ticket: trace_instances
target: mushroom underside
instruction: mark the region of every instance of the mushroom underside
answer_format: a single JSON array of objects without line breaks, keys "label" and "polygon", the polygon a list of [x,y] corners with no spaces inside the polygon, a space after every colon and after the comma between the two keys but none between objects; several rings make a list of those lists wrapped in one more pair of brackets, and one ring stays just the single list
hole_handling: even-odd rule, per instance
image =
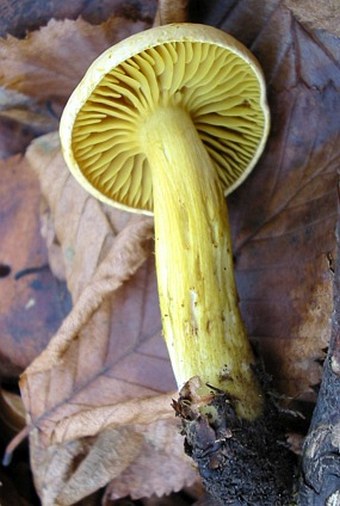
[{"label": "mushroom underside", "polygon": [[74,157],[84,176],[90,184],[114,203],[152,213],[153,209],[152,172],[141,141],[141,135],[148,122],[148,118],[166,107],[180,107],[188,113],[215,166],[224,192],[230,192],[244,179],[253,166],[262,141],[265,124],[265,117],[262,106],[262,90],[257,76],[250,65],[237,54],[222,47],[207,43],[182,41],[166,43],[146,49],[123,62],[104,76],[78,113],[73,127],[72,142]]}]

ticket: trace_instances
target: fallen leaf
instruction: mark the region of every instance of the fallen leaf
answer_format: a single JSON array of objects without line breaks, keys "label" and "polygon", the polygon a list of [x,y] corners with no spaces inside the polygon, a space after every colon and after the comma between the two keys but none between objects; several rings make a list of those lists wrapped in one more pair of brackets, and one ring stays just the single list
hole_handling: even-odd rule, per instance
[{"label": "fallen leaf", "polygon": [[[340,76],[337,66],[339,47],[339,40],[324,32],[310,31],[301,25],[279,0],[268,2],[259,8],[255,2],[241,1],[223,21],[221,27],[243,41],[258,57],[265,71],[272,118],[271,135],[264,154],[258,166],[240,189],[228,198],[233,228],[236,273],[242,311],[249,333],[264,358],[267,370],[273,374],[277,386],[281,392],[291,397],[315,401],[315,392],[311,387],[320,381],[322,368],[318,361],[324,357],[324,349],[329,342],[333,276],[329,266],[329,259],[335,253],[335,227],[337,215],[336,173],[339,162],[339,127],[336,109]],[[255,23],[253,13],[256,5],[257,14]]]},{"label": "fallen leaf", "polygon": [[113,476],[119,476],[125,469],[128,465],[136,459],[141,451],[144,439],[142,434],[128,427],[121,427],[119,430],[115,429],[106,429],[100,433],[96,439],[90,447],[86,457],[82,460],[57,496],[56,501],[59,504],[65,506],[73,504],[93,492],[106,485],[111,480]]},{"label": "fallen leaf", "polygon": [[90,2],[87,0],[74,0],[71,2],[56,0],[21,0],[19,4],[16,0],[2,0],[0,6],[0,37],[9,33],[17,37],[24,37],[28,31],[36,30],[41,26],[46,24],[51,18],[62,19],[75,19],[81,16],[87,21],[93,24],[98,24],[102,22],[112,15],[119,16],[134,20],[138,19],[151,22],[154,17],[156,9],[156,0],[144,0],[141,2],[134,0],[101,0],[99,6],[97,2]]},{"label": "fallen leaf", "polygon": [[191,485],[197,478],[195,469],[188,457],[183,459],[183,439],[179,433],[177,423],[173,421],[166,420],[150,424],[146,427],[140,428],[144,436],[143,446],[136,457],[125,470],[112,480],[105,492],[104,501],[108,499],[115,499],[129,495],[134,499],[150,496],[151,489],[158,498],[180,490],[186,486]]},{"label": "fallen leaf", "polygon": [[0,121],[0,160],[4,160],[14,155],[19,154],[23,154],[25,150],[30,143],[34,137],[34,132],[32,132],[24,125],[20,124],[13,120],[6,118],[2,118]]},{"label": "fallen leaf", "polygon": [[41,190],[49,211],[49,226],[44,227],[45,236],[52,236],[52,240],[47,240],[49,248],[57,239],[60,246],[64,264],[65,275],[73,300],[76,301],[95,273],[98,266],[108,253],[118,232],[122,231],[132,216],[128,213],[105,208],[97,201],[89,196],[74,180],[66,168],[60,149],[59,135],[55,133],[41,137],[32,143],[27,152],[27,158],[39,178]]},{"label": "fallen leaf", "polygon": [[[42,192],[49,205],[55,224],[55,230],[63,249],[66,276],[74,302],[74,308],[44,352],[25,372],[21,381],[25,402],[33,425],[43,427],[42,437],[58,443],[100,433],[112,424],[124,434],[125,427],[130,427],[130,434],[125,444],[125,455],[132,454],[137,464],[129,473],[141,472],[147,461],[151,467],[161,457],[178,472],[172,472],[173,480],[166,479],[157,471],[158,478],[144,476],[149,493],[168,493],[194,481],[195,473],[182,450],[182,443],[173,424],[170,392],[176,388],[164,343],[160,335],[160,321],[153,263],[151,259],[135,272],[151,251],[142,245],[152,234],[152,219],[133,217],[128,213],[107,208],[82,190],[67,170],[61,154],[57,135],[50,134],[35,141],[28,150],[27,157],[39,176]],[[38,487],[50,498],[57,494],[60,504],[71,504],[77,494],[82,497],[108,482],[122,471],[122,461],[107,467],[107,473],[81,489],[75,484],[84,479],[92,460],[90,459],[78,466],[80,474],[65,481],[54,479],[51,491],[46,484]],[[167,432],[172,442],[166,453],[166,443],[162,442],[162,453],[156,447],[151,453],[146,451],[149,445],[144,442],[153,426],[164,418],[169,418]],[[68,468],[62,457],[68,456],[61,447],[54,447],[53,451],[47,450],[52,460],[57,459],[63,469]],[[31,465],[41,480],[41,470],[49,469],[53,465],[40,464],[33,459]],[[136,437],[144,439],[137,456]],[[97,439],[93,444],[93,457],[98,458]],[[135,482],[136,478],[127,481],[124,490]],[[138,465],[140,457],[144,465]],[[47,473],[46,483],[51,479]]]},{"label": "fallen leaf", "polygon": [[[206,20],[234,34],[254,51],[263,65],[269,87],[269,98],[272,114],[272,132],[265,154],[249,179],[229,200],[234,239],[236,271],[242,310],[249,333],[265,358],[267,368],[273,372],[281,392],[308,400],[315,396],[311,386],[321,378],[321,368],[316,361],[322,357],[329,338],[331,305],[332,275],[329,268],[329,260],[334,250],[334,230],[336,219],[336,169],[339,158],[339,129],[335,110],[339,80],[336,55],[339,42],[327,33],[312,31],[301,25],[279,0],[262,3],[241,0],[211,7]],[[117,421],[112,418],[114,409],[125,407],[124,416],[128,415],[131,406],[135,406],[139,417],[138,405],[143,401],[152,405],[143,422],[150,420],[154,400],[164,400],[173,386],[165,349],[159,335],[160,326],[154,274],[151,259],[112,295],[105,294],[100,306],[91,304],[91,311],[83,314],[77,305],[120,236],[109,235],[110,246],[103,255],[100,244],[82,244],[90,230],[83,220],[81,232],[70,222],[70,228],[82,252],[89,257],[83,263],[85,281],[71,277],[72,268],[66,275],[76,294],[74,311],[77,316],[76,324],[68,325],[26,373],[22,385],[24,400],[32,421],[46,440],[59,441],[85,433],[88,421],[92,434]],[[48,155],[43,161],[42,140],[33,145],[30,152],[40,170],[42,182],[46,172],[53,174],[46,187],[57,181],[62,167],[56,144],[54,158]],[[57,231],[58,223],[64,223],[57,235],[65,232],[72,212],[79,190],[74,186],[69,192],[66,205],[56,201],[49,203]],[[132,492],[134,479],[138,481],[138,476],[129,474],[124,491]],[[101,221],[104,215],[111,224],[111,212],[97,203]],[[93,216],[93,227],[97,228],[96,207],[87,216]],[[62,220],[56,217],[65,207],[68,211]],[[123,418],[123,422],[133,424],[134,419]],[[169,415],[160,409],[156,416]],[[64,243],[60,238],[67,268]],[[126,228],[120,234],[130,235]],[[141,451],[140,460],[146,456]]]},{"label": "fallen leaf", "polygon": [[79,17],[76,21],[66,20],[62,21],[50,20],[47,25],[34,32],[28,34],[25,39],[20,40],[10,35],[0,40],[0,86],[30,98],[34,98],[41,104],[49,104],[57,115],[60,111],[60,107],[65,102],[94,58],[108,47],[131,34],[146,28],[146,23],[142,21],[134,21],[120,17],[113,17],[99,25],[91,25]]},{"label": "fallen leaf", "polygon": [[339,3],[335,0],[331,1],[323,0],[301,0],[297,2],[293,0],[285,0],[285,3],[289,9],[291,9],[293,13],[299,21],[313,29],[321,29],[338,36],[340,35],[340,8]]},{"label": "fallen leaf", "polygon": [[[23,377],[24,391],[31,394],[34,405],[27,400],[34,423],[37,423],[36,396],[25,389],[44,389],[42,381],[45,369],[46,389],[50,380],[59,382],[62,375],[53,373],[51,379],[49,369],[54,365],[67,376],[63,379],[67,388],[50,391],[48,399],[41,398],[38,410],[43,415],[48,404],[52,409],[44,423],[52,429],[54,440],[59,442],[76,435],[65,420],[80,420],[76,424],[83,435],[95,434],[103,426],[103,419],[108,424],[113,422],[107,417],[121,418],[122,412],[118,414],[119,405],[113,411],[112,406],[121,403],[126,404],[126,416],[140,416],[148,410],[147,396],[156,396],[153,402],[155,406],[158,393],[172,391],[175,387],[164,343],[160,336],[160,321],[153,265],[150,261],[137,271],[132,280],[123,284],[145,260],[150,250],[142,245],[152,233],[152,219],[132,217],[127,213],[106,208],[80,188],[66,168],[55,135],[50,134],[35,141],[29,149],[27,155],[42,181],[42,190],[55,219],[57,234],[63,247],[66,269],[69,286],[75,305],[72,311],[39,359],[31,364]],[[158,412],[170,413],[170,397],[160,398]],[[82,417],[97,409],[93,422],[97,428],[93,431],[89,418],[84,425]],[[58,436],[54,424],[60,418],[62,436]],[[73,407],[70,396],[73,389],[75,395]],[[138,405],[134,408],[135,397],[139,398]],[[138,368],[138,360],[145,364]],[[162,375],[163,379],[156,382],[156,378]],[[125,225],[118,234],[116,230]]]},{"label": "fallen leaf", "polygon": [[191,485],[196,478],[196,474],[187,457],[183,458],[182,443],[176,423],[172,421],[159,421],[149,424],[148,427],[126,426],[118,429],[110,428],[104,430],[94,438],[85,438],[55,446],[51,446],[47,449],[42,445],[36,430],[31,434],[32,458],[34,465],[37,489],[44,506],[67,506],[75,503],[99,488],[105,486],[113,477],[117,477],[110,485],[103,499],[103,504],[110,498],[114,499],[130,495],[135,499],[150,495],[150,489],[158,496],[162,496],[186,485]]},{"label": "fallen leaf", "polygon": [[1,87],[0,88],[0,118],[7,118],[14,120],[23,125],[29,126],[31,131],[39,135],[54,130],[58,128],[58,122],[56,117],[52,115],[48,107],[40,107],[36,104],[35,100],[21,93]]},{"label": "fallen leaf", "polygon": [[29,364],[46,346],[50,338],[54,334],[70,308],[67,291],[64,284],[58,282],[49,271],[46,246],[40,235],[39,215],[40,193],[38,180],[25,159],[17,156],[5,162],[0,162],[2,181],[0,192],[1,209],[0,216],[1,251],[0,256],[0,329],[1,333],[0,352],[0,366],[1,376],[14,377],[23,371]]},{"label": "fallen leaf", "polygon": [[119,474],[138,454],[144,438],[132,429],[126,427],[119,430],[105,430],[95,438],[88,438],[80,439],[57,446],[52,445],[48,448],[42,446],[37,431],[31,433],[32,460],[35,471],[35,484],[43,505],[48,506],[67,506],[75,503],[107,483],[115,474]]},{"label": "fallen leaf", "polygon": [[[103,1],[99,10],[95,3],[78,0],[69,3],[52,0],[47,3],[40,0],[17,2],[12,0],[8,0],[0,4],[0,37],[5,36],[0,41],[0,126],[0,158],[5,158],[17,153],[23,153],[32,138],[57,129],[60,102],[63,103],[76,83],[80,74],[72,77],[73,70],[76,66],[78,72],[84,71],[94,56],[116,41],[118,37],[143,29],[153,18],[156,6],[154,0],[144,1],[140,6],[137,2]],[[90,25],[84,20],[61,22],[50,18],[78,17],[80,15],[93,22],[102,24],[89,29]],[[72,62],[59,67],[61,54],[72,58]],[[48,22],[49,26],[27,35],[27,31]],[[11,35],[26,37],[22,40],[16,38]],[[111,15],[111,20],[102,22]],[[40,78],[40,83],[36,78],[38,74]],[[94,35],[91,40],[90,33]]]},{"label": "fallen leaf", "polygon": [[4,388],[0,388],[0,420],[3,426],[4,425],[12,432],[12,436],[17,433],[25,427],[26,423],[26,413],[20,396]]}]

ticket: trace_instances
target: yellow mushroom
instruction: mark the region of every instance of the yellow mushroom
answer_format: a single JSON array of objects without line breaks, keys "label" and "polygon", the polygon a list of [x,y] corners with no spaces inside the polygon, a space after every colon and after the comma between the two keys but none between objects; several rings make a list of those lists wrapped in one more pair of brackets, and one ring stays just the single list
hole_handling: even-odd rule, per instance
[{"label": "yellow mushroom", "polygon": [[91,66],[69,100],[61,120],[60,133],[65,160],[74,176],[93,195],[104,202],[121,208],[154,215],[157,278],[164,335],[178,387],[194,376],[200,377],[203,395],[207,383],[227,393],[235,399],[237,413],[250,421],[261,415],[263,404],[261,392],[253,371],[254,358],[240,315],[233,271],[232,252],[225,195],[231,192],[247,177],[262,153],[269,130],[269,117],[263,76],[257,60],[242,44],[220,30],[207,26],[185,23],[157,27],[130,37],[104,52]]}]

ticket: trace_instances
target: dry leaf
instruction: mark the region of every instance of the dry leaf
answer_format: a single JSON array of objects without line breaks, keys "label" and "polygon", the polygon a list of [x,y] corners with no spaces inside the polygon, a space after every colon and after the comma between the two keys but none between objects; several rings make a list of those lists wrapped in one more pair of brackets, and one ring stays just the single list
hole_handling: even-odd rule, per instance
[{"label": "dry leaf", "polygon": [[[44,232],[49,238],[48,242],[49,248],[58,241],[61,247],[66,279],[74,302],[78,299],[82,291],[86,287],[96,271],[97,267],[110,250],[115,236],[121,231],[131,218],[131,215],[127,213],[105,208],[97,201],[89,196],[73,179],[66,167],[61,154],[58,134],[55,133],[41,137],[33,143],[27,152],[27,157],[39,178],[42,193],[49,210],[49,226],[44,226]],[[44,213],[44,224],[47,218]],[[53,231],[51,227],[53,222]]]},{"label": "dry leaf", "polygon": [[[172,417],[171,395],[165,393],[176,389],[165,346],[160,334],[160,322],[153,264],[150,260],[127,282],[113,294],[112,293],[145,259],[150,249],[142,250],[145,239],[152,234],[152,219],[132,217],[127,213],[107,208],[83,191],[68,172],[63,161],[56,135],[49,134],[35,141],[26,154],[39,177],[43,194],[48,203],[55,222],[55,230],[63,249],[66,274],[75,305],[71,313],[45,351],[26,371],[22,381],[25,402],[34,425],[43,429],[42,436],[48,435],[54,443],[96,434],[112,424],[124,431],[129,426],[131,433],[125,444],[125,455],[132,454],[137,462],[157,462],[157,453],[179,472],[170,480],[157,471],[158,479],[145,477],[145,485],[151,493],[167,493],[193,482],[195,474],[183,452],[181,439],[175,435],[176,431],[170,419],[167,435],[171,434],[171,452],[165,453],[165,443],[161,453],[156,449],[149,454],[144,439],[150,429],[140,426],[134,429],[133,424],[149,424],[155,420]],[[97,479],[81,489],[74,484],[83,479],[92,461],[91,458],[78,467],[80,473],[63,482],[63,472],[59,480],[53,480],[53,488],[37,485],[49,499],[57,495],[62,504],[71,504],[75,497],[75,489],[81,497],[106,484]],[[63,458],[68,452],[56,447],[47,454],[60,462],[62,469],[68,469]],[[123,463],[119,461],[115,466],[107,466],[107,474],[101,476],[106,483],[120,472]],[[44,458],[41,464],[33,458],[32,465],[36,475],[41,479],[41,469],[51,469]],[[136,437],[143,437],[142,454],[136,458]],[[98,458],[98,441],[93,442],[93,457]],[[128,473],[140,472],[141,467],[137,465]],[[131,485],[136,482],[135,478],[128,481]],[[46,483],[51,479],[47,472]]]},{"label": "dry leaf", "polygon": [[2,182],[0,190],[1,214],[0,226],[1,244],[0,269],[0,329],[1,333],[0,350],[0,368],[2,376],[17,376],[44,349],[50,338],[59,326],[69,309],[68,298],[65,287],[56,281],[48,268],[46,246],[40,235],[39,226],[39,208],[40,194],[38,180],[25,159],[18,156],[0,164]]},{"label": "dry leaf", "polygon": [[31,130],[40,135],[49,131],[57,129],[58,125],[57,118],[51,114],[51,111],[46,107],[39,107],[36,103],[34,99],[10,89],[0,87],[0,118],[8,118],[14,120],[24,125],[29,126]]},{"label": "dry leaf", "polygon": [[137,433],[130,428],[122,428],[120,431],[107,429],[95,438],[88,438],[80,439],[57,446],[52,445],[48,448],[42,446],[37,431],[33,431],[30,436],[32,452],[31,458],[33,468],[35,472],[35,485],[44,506],[64,506],[73,504],[110,481],[112,476],[119,475],[138,454],[143,442],[143,436]]},{"label": "dry leaf", "polygon": [[337,36],[340,36],[340,6],[338,0],[298,0],[300,1],[292,0],[285,0],[285,4],[289,7],[297,18],[297,19],[311,28],[325,30]]},{"label": "dry leaf", "polygon": [[0,86],[35,99],[40,103],[48,102],[59,111],[58,106],[63,105],[94,58],[109,46],[133,33],[145,29],[147,23],[139,21],[134,21],[119,17],[114,17],[99,25],[91,25],[82,19],[60,21],[52,20],[44,27],[37,31],[28,34],[22,41],[9,35],[5,38],[0,40]]},{"label": "dry leaf", "polygon": [[175,420],[171,422],[159,421],[149,425],[147,429],[144,427],[128,426],[117,429],[109,428],[104,430],[95,438],[86,438],[47,448],[42,447],[36,430],[31,434],[32,458],[36,479],[36,487],[44,506],[67,506],[73,504],[109,482],[112,477],[118,477],[110,484],[105,497],[119,498],[130,494],[135,498],[150,495],[151,490],[160,497],[196,480],[196,473],[187,457],[183,458],[182,443]]},{"label": "dry leaf", "polygon": [[119,475],[107,487],[104,499],[115,499],[129,495],[134,499],[151,496],[151,491],[159,497],[178,491],[185,487],[191,485],[197,477],[192,461],[187,457],[183,458],[183,440],[179,433],[177,422],[168,420],[154,423],[138,430],[143,431],[144,439],[143,447],[134,461]]},{"label": "dry leaf", "polygon": [[118,430],[112,429],[106,429],[99,434],[95,441],[90,447],[88,453],[65,484],[59,493],[56,500],[57,504],[65,506],[73,504],[93,492],[106,485],[111,480],[113,476],[119,476],[125,469],[128,465],[136,459],[141,451],[144,439],[142,434],[128,427],[123,427]]},{"label": "dry leaf", "polygon": [[[242,309],[250,335],[258,342],[268,368],[273,372],[282,392],[308,399],[314,395],[311,387],[320,377],[321,370],[316,360],[322,358],[324,346],[328,343],[332,277],[328,263],[334,248],[334,227],[336,219],[336,169],[339,158],[338,124],[334,112],[339,82],[335,39],[325,33],[310,32],[296,21],[290,12],[277,0],[260,4],[253,0],[241,1],[236,4],[229,2],[210,10],[209,21],[234,34],[254,51],[263,65],[269,85],[269,99],[272,112],[272,131],[265,155],[250,178],[229,200],[234,239],[237,276]],[[66,329],[26,374],[23,390],[26,405],[33,421],[46,437],[60,441],[87,432],[85,420],[92,424],[92,434],[112,422],[112,405],[124,409],[124,417],[134,405],[139,415],[146,410],[138,410],[140,400],[152,403],[167,397],[159,394],[170,390],[171,375],[163,343],[159,337],[159,318],[154,275],[150,260],[112,296],[107,296],[90,320],[80,314],[76,304],[77,324]],[[114,233],[109,238],[110,246],[104,256],[99,245],[93,254],[84,243],[88,232],[86,221],[82,221],[82,233],[72,231],[82,252],[89,255],[83,262],[85,283],[76,277],[70,282],[80,300],[117,240]],[[47,161],[37,161],[42,181],[47,165],[53,176],[49,181],[57,181],[61,170],[60,156],[55,146],[55,160],[47,150]],[[67,205],[50,202],[54,219],[61,209],[73,209],[72,200],[77,201],[76,193],[69,189]],[[30,151],[32,163],[43,155],[43,148],[37,142]],[[133,478],[128,474],[128,491],[132,491]],[[110,224],[109,212],[97,203]],[[78,332],[86,320],[86,328]],[[57,365],[62,353],[63,363]],[[166,415],[162,408],[156,413]],[[64,252],[68,251],[60,238]],[[55,223],[66,223],[66,218]],[[92,217],[95,228],[97,218]],[[63,225],[58,235],[67,227]]]},{"label": "dry leaf", "polygon": [[14,155],[19,153],[23,153],[34,137],[34,132],[30,131],[25,125],[19,124],[15,121],[7,118],[3,118],[0,122],[0,160],[4,160]]},{"label": "dry leaf", "polygon": [[119,16],[131,19],[152,20],[154,17],[157,5],[155,0],[144,0],[140,1],[132,0],[100,0],[100,4],[86,0],[73,0],[69,2],[58,0],[50,0],[47,2],[44,0],[21,0],[19,4],[17,0],[1,0],[0,7],[0,37],[9,33],[18,37],[24,37],[26,33],[46,24],[51,18],[62,19],[75,19],[81,15],[85,20],[93,24],[98,24],[112,15]]},{"label": "dry leaf", "polygon": [[[76,17],[81,13],[98,23],[103,20],[103,16],[117,15],[109,21],[93,27],[83,20],[62,22],[50,20],[49,25],[36,32],[27,35],[23,41],[8,35],[0,41],[0,159],[18,153],[23,153],[33,136],[41,135],[50,131],[56,130],[60,108],[92,59],[109,45],[133,32],[145,28],[152,18],[156,3],[150,0],[141,4],[116,1],[102,2],[99,10],[94,4],[80,0],[67,4],[63,2],[45,2],[37,1],[19,4],[10,1],[2,2],[0,8],[0,33],[4,33],[5,25],[9,25],[10,33],[17,32],[23,36],[28,28],[52,17]],[[148,21],[135,21],[141,19]]]},{"label": "dry leaf", "polygon": [[4,388],[0,388],[0,420],[1,424],[5,426],[12,432],[12,436],[14,435],[24,428],[26,424],[26,413],[22,401],[21,397],[17,394],[11,392]]},{"label": "dry leaf", "polygon": [[[329,258],[334,255],[335,241],[334,233],[337,214],[336,173],[339,162],[339,129],[337,116],[334,112],[337,101],[340,76],[337,67],[339,44],[335,38],[322,32],[311,32],[300,25],[278,1],[267,2],[259,7],[255,1],[240,1],[221,26],[248,45],[263,65],[269,87],[269,100],[272,116],[271,135],[261,162],[245,183],[229,200],[233,228],[236,269],[242,311],[249,332],[264,357],[267,369],[273,374],[280,391],[290,396],[315,401],[315,391],[310,387],[320,381],[321,367],[318,361],[323,359],[330,334],[330,319],[332,308],[332,273],[329,267]],[[257,13],[255,23],[253,13]]]}]

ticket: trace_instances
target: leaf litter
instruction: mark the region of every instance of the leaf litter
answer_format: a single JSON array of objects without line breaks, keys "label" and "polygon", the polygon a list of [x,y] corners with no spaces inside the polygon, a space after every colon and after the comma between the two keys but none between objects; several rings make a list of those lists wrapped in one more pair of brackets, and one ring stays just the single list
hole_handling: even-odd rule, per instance
[{"label": "leaf litter", "polygon": [[[32,464],[38,490],[46,505],[53,499],[67,505],[79,499],[79,486],[91,467],[112,457],[102,455],[101,446],[107,431],[115,446],[117,433],[126,447],[127,460],[113,463],[116,469],[98,484],[98,488],[113,480],[107,491],[108,498],[169,493],[193,481],[195,474],[183,455],[175,465],[181,471],[169,482],[169,472],[162,474],[163,461],[173,464],[172,458],[181,447],[169,407],[170,393],[175,387],[161,336],[153,261],[150,251],[151,224],[144,218],[137,219],[107,208],[87,196],[70,178],[63,164],[55,134],[34,142],[26,155],[39,176],[44,197],[47,201],[50,244],[58,247],[58,269],[65,274],[74,302],[73,310],[45,351],[27,370],[22,380],[22,392],[30,423],[37,427],[31,434]],[[267,150],[252,176],[229,200],[234,239],[236,271],[242,309],[250,335],[259,348],[269,370],[273,371],[280,392],[300,399],[313,400],[313,385],[320,380],[321,368],[318,362],[328,341],[332,278],[327,259],[334,253],[334,230],[336,219],[335,169],[339,159],[338,131],[334,116],[335,90],[337,86],[334,39],[325,33],[314,34],[298,23],[289,11],[274,1],[258,10],[255,28],[249,11],[242,0],[229,16],[221,16],[221,9],[215,11],[222,28],[234,34],[254,51],[263,65],[268,83],[273,126]],[[18,70],[3,75],[3,84],[40,102],[51,99],[57,112],[81,76],[79,67],[70,77],[63,47],[58,54],[58,89],[46,87],[56,69],[49,75],[46,55],[40,56],[36,76],[40,92],[34,88],[34,73],[24,85]],[[84,21],[53,22],[54,37],[65,30],[77,40],[77,29],[82,25],[81,43],[73,55],[92,44],[91,26],[84,27]],[[134,260],[123,276],[115,269],[112,251],[124,251],[124,244],[130,240],[130,232],[139,228],[141,234],[132,247]],[[150,436],[154,424],[165,424],[166,437],[160,446]],[[7,55],[17,57],[19,43],[12,38],[6,48]],[[120,418],[118,407],[129,413],[133,404],[136,408],[137,418]],[[62,469],[55,480],[50,479],[59,458]],[[29,64],[35,53],[24,48],[23,53]],[[175,446],[162,453],[163,444],[174,440]],[[97,487],[92,483],[82,497]],[[71,471],[77,461],[76,474]]]},{"label": "leaf litter", "polygon": [[[178,473],[172,472],[173,480],[159,480],[160,466],[156,466],[158,477],[157,492],[161,495],[195,481],[195,473],[183,452],[171,409],[171,392],[176,389],[164,344],[160,334],[160,321],[152,257],[145,262],[151,251],[150,239],[153,233],[152,219],[109,209],[82,190],[69,173],[62,158],[56,134],[49,134],[36,140],[28,150],[27,157],[40,179],[42,193],[47,202],[56,226],[56,234],[62,246],[66,277],[74,303],[73,309],[45,350],[27,369],[21,379],[23,398],[33,426],[39,426],[42,442],[48,440],[54,444],[99,434],[111,426],[116,439],[122,429],[122,439],[129,427],[129,437],[124,439],[125,453],[132,451],[135,463],[132,471],[142,476],[145,465],[145,454],[142,466],[138,466],[135,431],[140,439],[152,426],[156,436],[158,426],[163,418],[168,430],[171,451],[165,452],[168,443],[162,445],[168,463],[173,459]],[[93,450],[87,458],[103,460],[102,452],[96,450],[100,438],[93,443]],[[151,467],[162,455],[161,451],[155,450],[148,454]],[[74,480],[84,479],[80,473],[87,472],[89,460],[85,460]],[[123,463],[113,468],[106,463],[113,479]],[[61,497],[70,497],[71,493],[64,483]],[[125,489],[124,496],[128,493],[138,495],[138,491]],[[133,485],[131,478],[124,483],[126,487]],[[62,447],[55,446],[56,451],[64,453]],[[44,460],[41,470],[49,468]],[[86,495],[89,491],[85,486],[81,493]],[[79,247],[77,241],[83,242],[86,237],[86,243]],[[70,483],[70,490],[80,490]],[[143,453],[149,445],[142,444]],[[172,451],[177,444],[180,451]],[[147,480],[150,491],[155,492]]]}]

